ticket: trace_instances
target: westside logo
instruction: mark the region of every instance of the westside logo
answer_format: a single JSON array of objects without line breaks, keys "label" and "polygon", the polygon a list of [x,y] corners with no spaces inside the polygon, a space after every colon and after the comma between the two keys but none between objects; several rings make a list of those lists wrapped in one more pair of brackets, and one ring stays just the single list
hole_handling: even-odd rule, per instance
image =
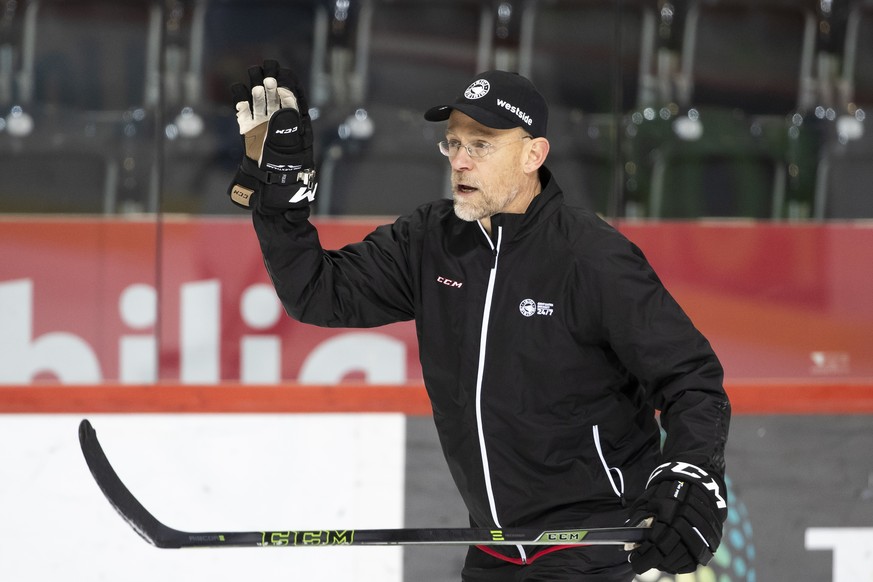
[{"label": "westside logo", "polygon": [[533,121],[531,117],[525,112],[516,106],[508,102],[498,98],[497,101],[497,105],[513,113],[519,117],[523,122],[529,126],[532,125]]}]

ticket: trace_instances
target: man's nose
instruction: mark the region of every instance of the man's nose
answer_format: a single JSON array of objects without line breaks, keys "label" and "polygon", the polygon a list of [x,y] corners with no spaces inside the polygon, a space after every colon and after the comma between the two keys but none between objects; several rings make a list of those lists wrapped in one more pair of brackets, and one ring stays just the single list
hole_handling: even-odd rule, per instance
[{"label": "man's nose", "polygon": [[452,169],[456,171],[461,171],[470,169],[473,163],[473,159],[465,147],[460,147],[455,155],[450,160]]}]

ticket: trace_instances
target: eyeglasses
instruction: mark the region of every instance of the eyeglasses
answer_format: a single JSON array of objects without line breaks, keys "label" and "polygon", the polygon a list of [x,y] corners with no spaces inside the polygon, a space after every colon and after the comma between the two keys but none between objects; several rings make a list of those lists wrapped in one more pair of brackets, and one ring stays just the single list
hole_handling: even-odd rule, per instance
[{"label": "eyeglasses", "polygon": [[497,149],[511,143],[525,139],[533,139],[532,136],[526,135],[522,138],[501,144],[496,146],[488,142],[479,140],[466,145],[457,140],[445,140],[438,143],[439,151],[445,156],[451,158],[455,157],[459,152],[461,148],[465,149],[471,158],[482,158],[487,156]]}]

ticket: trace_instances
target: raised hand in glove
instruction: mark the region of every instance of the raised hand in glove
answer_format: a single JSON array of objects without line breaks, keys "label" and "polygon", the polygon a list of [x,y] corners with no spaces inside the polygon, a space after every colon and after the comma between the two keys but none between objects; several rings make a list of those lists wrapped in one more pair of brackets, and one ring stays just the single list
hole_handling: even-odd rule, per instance
[{"label": "raised hand in glove", "polygon": [[263,65],[249,68],[250,87],[235,83],[231,88],[236,105],[237,119],[246,152],[228,191],[231,201],[244,208],[256,210],[264,214],[280,214],[290,210],[306,208],[314,201],[316,187],[313,154],[313,135],[304,92],[297,79],[290,70],[280,68],[277,61],[267,59]]},{"label": "raised hand in glove", "polygon": [[727,516],[727,494],[722,478],[693,465],[681,462],[669,462],[655,469],[643,494],[633,505],[628,523],[633,525],[651,523],[651,530],[646,539],[631,552],[629,560],[635,573],[641,574],[653,568],[673,574],[694,572],[698,566],[709,562],[720,543],[723,531],[723,523]]}]

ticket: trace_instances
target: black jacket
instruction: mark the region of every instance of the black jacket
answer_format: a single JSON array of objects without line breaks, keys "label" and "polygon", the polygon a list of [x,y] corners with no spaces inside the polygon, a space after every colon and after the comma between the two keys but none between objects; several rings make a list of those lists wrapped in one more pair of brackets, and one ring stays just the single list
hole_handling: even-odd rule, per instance
[{"label": "black jacket", "polygon": [[[652,469],[663,460],[686,461],[722,476],[730,407],[722,385],[723,370],[708,343],[661,284],[640,250],[591,212],[564,206],[561,191],[546,169],[542,169],[543,190],[525,214],[493,216],[491,237],[477,224],[456,219],[449,199],[427,204],[366,236],[365,240],[334,251],[322,250],[314,227],[304,217],[255,215],[254,222],[268,271],[287,312],[297,320],[321,326],[368,327],[415,319],[423,374],[445,458],[475,526],[549,526],[613,525],[627,502],[640,494]],[[667,433],[662,455],[655,408]]]}]

